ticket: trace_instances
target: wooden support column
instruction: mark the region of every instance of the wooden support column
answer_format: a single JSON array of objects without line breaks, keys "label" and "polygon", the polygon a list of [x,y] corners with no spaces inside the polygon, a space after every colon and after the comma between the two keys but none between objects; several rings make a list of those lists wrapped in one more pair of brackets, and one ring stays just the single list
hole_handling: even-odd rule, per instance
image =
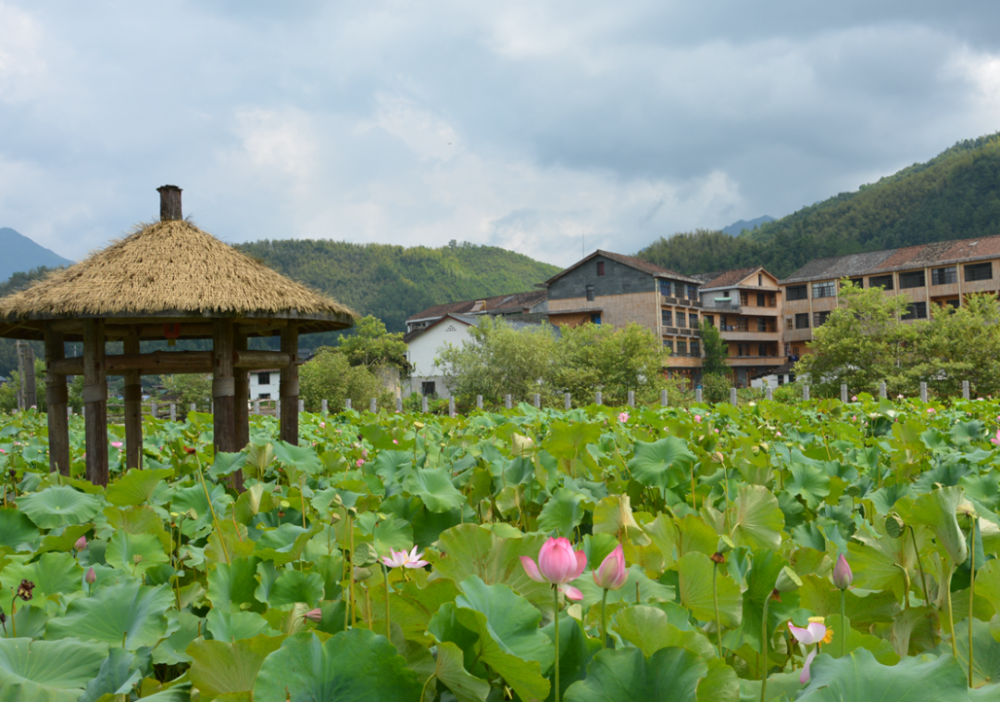
[{"label": "wooden support column", "polygon": [[298,362],[298,324],[290,321],[287,327],[281,329],[281,351],[292,355],[292,362],[280,371],[279,394],[281,401],[280,432],[280,439],[294,445],[298,445],[298,397],[299,393]]},{"label": "wooden support column", "polygon": [[[126,469],[142,469],[143,438],[142,425],[142,402],[141,373],[136,370],[126,372],[124,376],[124,412],[126,455]],[[133,325],[129,329],[124,341],[124,354],[140,354],[140,338],[138,328]]]},{"label": "wooden support column", "polygon": [[[67,386],[66,377],[47,371],[46,380],[46,395],[49,448],[50,472],[58,472],[66,476],[70,476],[70,464],[67,404]],[[65,351],[63,334],[52,329],[48,322],[45,329],[45,347],[47,368],[52,362],[63,358]]]},{"label": "wooden support column", "polygon": [[107,389],[105,371],[105,352],[104,319],[86,319],[84,323],[84,380],[83,397],[85,413],[86,459],[86,477],[92,484],[106,486],[109,478],[108,459],[107,414]]},{"label": "wooden support column", "polygon": [[238,452],[236,431],[234,420],[235,408],[235,383],[233,363],[234,340],[232,319],[215,319],[213,326],[213,353],[214,361],[213,384],[214,418],[214,444],[216,452]]},{"label": "wooden support column", "polygon": [[[235,378],[234,387],[234,428],[236,439],[237,451],[245,448],[249,442],[249,371],[245,369],[234,369]],[[247,347],[247,335],[237,329],[234,333],[234,352],[245,351]],[[235,490],[240,493],[244,492],[243,481],[243,472],[240,470],[232,475],[232,485]]]}]

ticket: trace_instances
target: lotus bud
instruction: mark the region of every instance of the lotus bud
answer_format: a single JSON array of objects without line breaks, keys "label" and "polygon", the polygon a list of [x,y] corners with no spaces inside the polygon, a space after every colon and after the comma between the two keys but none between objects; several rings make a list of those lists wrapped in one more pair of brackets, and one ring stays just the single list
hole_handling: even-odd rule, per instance
[{"label": "lotus bud", "polygon": [[74,544],[74,548],[78,551],[84,550],[87,546],[87,540],[85,536],[81,536]]},{"label": "lotus bud", "polygon": [[802,587],[803,583],[797,574],[790,567],[784,566],[779,574],[775,584],[775,591],[779,593],[785,593],[790,592]]},{"label": "lotus bud", "polygon": [[367,460],[369,455],[367,449],[363,448],[361,451],[361,457],[363,460]]},{"label": "lotus bud", "polygon": [[887,535],[892,539],[900,538],[906,527],[904,520],[897,513],[889,513],[885,520],[885,530]]},{"label": "lotus bud", "polygon": [[87,571],[84,577],[85,582],[89,585],[92,585],[96,580],[96,574],[92,566]]},{"label": "lotus bud", "polygon": [[619,544],[603,561],[599,567],[592,573],[595,584],[601,588],[609,590],[618,590],[623,587],[628,579],[629,573],[627,569],[621,544]]},{"label": "lotus bud", "polygon": [[833,582],[836,587],[841,590],[846,590],[851,584],[853,580],[853,574],[845,557],[841,552],[838,557],[833,573]]},{"label": "lotus bud", "polygon": [[315,623],[319,623],[322,618],[322,612],[320,608],[315,608],[303,614],[304,618]]}]

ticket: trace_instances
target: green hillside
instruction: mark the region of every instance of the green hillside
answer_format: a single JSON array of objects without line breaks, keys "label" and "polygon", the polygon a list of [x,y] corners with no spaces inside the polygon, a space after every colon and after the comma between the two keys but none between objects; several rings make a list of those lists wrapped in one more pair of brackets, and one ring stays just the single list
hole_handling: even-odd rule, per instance
[{"label": "green hillside", "polygon": [[443,303],[532,290],[536,286],[562,269],[498,247],[478,246],[465,243],[436,249],[376,244],[356,244],[326,240],[264,240],[238,245],[238,249],[293,279],[307,284],[328,294],[362,314],[371,314],[381,319],[391,331],[405,331],[405,318],[428,307]]},{"label": "green hillside", "polygon": [[1000,133],[961,142],[926,163],[916,164],[853,192],[840,194],[734,238],[723,233],[704,230],[659,239],[636,255],[677,272],[691,274],[760,264],[780,277],[788,275],[812,259],[950,240],[1000,234]]}]

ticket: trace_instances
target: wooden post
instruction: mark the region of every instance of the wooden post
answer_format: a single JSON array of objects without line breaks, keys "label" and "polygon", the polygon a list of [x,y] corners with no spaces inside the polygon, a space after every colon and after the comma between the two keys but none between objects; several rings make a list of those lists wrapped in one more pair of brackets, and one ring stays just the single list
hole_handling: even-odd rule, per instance
[{"label": "wooden post", "polygon": [[399,395],[395,398],[396,402],[396,411],[397,413],[401,413],[403,408],[402,405],[402,399]]},{"label": "wooden post", "polygon": [[627,396],[627,403],[629,407],[635,407],[635,398],[634,391],[629,390]]},{"label": "wooden post", "polygon": [[19,342],[21,345],[19,351],[21,360],[23,358],[23,368],[21,377],[21,381],[23,397],[23,409],[37,408],[37,390],[35,373],[34,368],[34,352],[30,345],[26,342]]},{"label": "wooden post", "polygon": [[154,399],[151,403],[151,415],[154,419],[158,418],[158,404]]},{"label": "wooden post", "polygon": [[[238,369],[234,367],[234,394],[235,398],[234,405],[234,416],[237,450],[243,450],[249,442],[249,412],[250,382],[249,371],[245,369]],[[247,351],[247,336],[245,332],[238,330],[234,330],[234,344],[236,353]],[[234,487],[239,492],[243,492],[242,471],[237,471],[234,475]]]},{"label": "wooden post", "polygon": [[17,409],[21,410],[25,409],[25,369],[24,356],[22,348],[26,342],[19,340],[15,341],[15,349],[18,363],[19,385],[17,389],[17,396],[16,401]]},{"label": "wooden post", "polygon": [[279,394],[282,401],[282,407],[280,423],[280,438],[285,441],[294,445],[298,445],[298,424],[299,420],[298,409],[299,384],[298,365],[298,328],[296,322],[290,322],[281,331],[281,351],[292,355],[292,362],[286,367],[280,370]]},{"label": "wooden post", "polygon": [[235,422],[235,381],[233,361],[234,345],[234,332],[232,320],[225,318],[213,319],[213,372],[212,393],[214,408],[213,418],[214,436],[214,447],[216,452],[235,452],[239,450]]},{"label": "wooden post", "polygon": [[738,403],[738,394],[736,388],[730,388],[730,403],[735,407]]},{"label": "wooden post", "polygon": [[964,400],[969,400],[971,395],[970,390],[970,382],[966,380],[962,382],[962,392]]},{"label": "wooden post", "polygon": [[[66,377],[47,372],[46,379],[46,393],[50,472],[58,472],[66,476],[70,475],[68,426],[68,398]],[[62,333],[53,330],[50,322],[45,325],[45,348],[47,365],[64,357],[64,338]]]},{"label": "wooden post", "polygon": [[841,398],[841,402],[846,404],[848,401],[848,387],[846,383],[842,383],[840,389]]},{"label": "wooden post", "polygon": [[191,403],[190,404],[189,411],[192,412],[196,412],[197,410],[197,404],[193,402]]},{"label": "wooden post", "polygon": [[[142,469],[142,464],[143,435],[142,430],[142,402],[141,373],[137,371],[130,371],[125,374],[123,387],[126,455],[126,469]],[[124,353],[129,354],[140,354],[140,339],[137,327],[131,326],[124,342]]]},{"label": "wooden post", "polygon": [[86,451],[86,475],[92,484],[106,486],[109,478],[108,459],[107,414],[107,389],[104,362],[105,350],[104,319],[84,319],[84,378],[83,399],[86,410],[85,421]]},{"label": "wooden post", "polygon": [[571,393],[564,393],[564,406],[565,410],[570,410],[572,406]]},{"label": "wooden post", "polygon": [[169,403],[169,414],[171,422],[176,422],[176,403]]},{"label": "wooden post", "polygon": [[298,411],[300,414],[305,412],[304,404],[304,400],[300,399],[298,401]]},{"label": "wooden post", "polygon": [[661,406],[666,407],[669,403],[669,398],[668,391],[664,388],[661,392]]}]

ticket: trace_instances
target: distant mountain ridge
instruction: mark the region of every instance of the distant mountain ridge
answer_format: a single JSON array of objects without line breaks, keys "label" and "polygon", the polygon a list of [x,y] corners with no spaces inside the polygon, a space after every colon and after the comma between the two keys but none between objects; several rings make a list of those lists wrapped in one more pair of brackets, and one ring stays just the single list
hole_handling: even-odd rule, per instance
[{"label": "distant mountain ridge", "polygon": [[721,231],[732,236],[739,236],[745,230],[752,231],[765,224],[775,221],[775,218],[767,215],[762,216],[748,221],[742,219],[732,224],[722,228]]},{"label": "distant mountain ridge", "polygon": [[0,282],[5,281],[17,272],[26,272],[42,266],[52,268],[71,265],[73,262],[36,243],[32,240],[11,228],[3,227],[0,231],[0,250],[4,254],[0,259]]},{"label": "distant mountain ridge", "polygon": [[735,237],[719,231],[702,230],[660,238],[635,255],[656,264],[686,274],[690,274],[760,265],[783,278],[813,259],[975,237],[1000,234],[1000,133],[960,142],[924,163],[918,163],[871,184],[861,185],[858,190],[839,194]]}]

